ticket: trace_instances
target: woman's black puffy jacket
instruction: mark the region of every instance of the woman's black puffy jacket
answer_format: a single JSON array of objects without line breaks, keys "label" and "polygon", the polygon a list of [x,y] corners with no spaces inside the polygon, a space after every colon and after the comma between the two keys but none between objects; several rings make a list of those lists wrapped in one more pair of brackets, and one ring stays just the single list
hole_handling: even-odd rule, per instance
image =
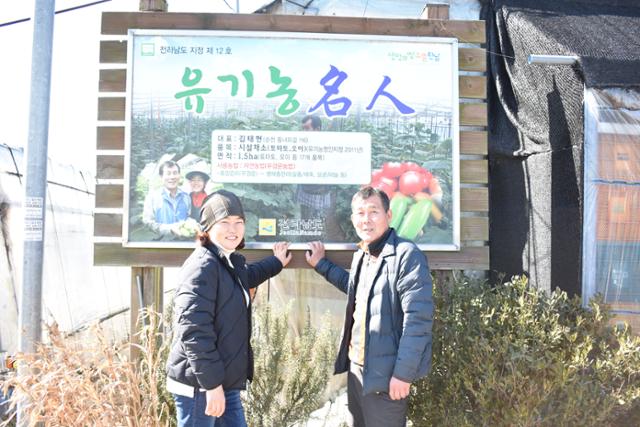
[{"label": "woman's black puffy jacket", "polygon": [[224,389],[245,389],[247,379],[251,380],[253,375],[253,358],[250,344],[251,326],[251,305],[247,305],[241,286],[247,291],[279,273],[283,267],[277,257],[270,256],[258,262],[247,265],[244,257],[235,251],[230,257],[234,267],[230,267],[227,260],[214,244],[196,248],[182,266],[179,283],[174,299],[174,338],[167,362],[167,375],[175,381],[207,390],[213,389],[222,384]]}]

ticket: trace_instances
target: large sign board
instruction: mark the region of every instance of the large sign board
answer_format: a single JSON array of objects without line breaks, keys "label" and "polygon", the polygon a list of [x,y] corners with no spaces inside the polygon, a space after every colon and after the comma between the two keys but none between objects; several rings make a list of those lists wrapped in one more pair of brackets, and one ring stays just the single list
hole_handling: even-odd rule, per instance
[{"label": "large sign board", "polygon": [[444,38],[345,35],[277,32],[130,30],[128,48],[125,219],[123,223],[123,245],[130,247],[192,247],[200,205],[205,195],[224,187],[240,196],[246,212],[246,248],[269,248],[274,241],[288,240],[301,249],[311,240],[323,240],[329,249],[350,249],[358,240],[350,220],[350,198],[361,186],[369,184],[384,190],[391,198],[392,224],[399,234],[416,242],[424,250],[456,250],[460,249],[457,40]]}]

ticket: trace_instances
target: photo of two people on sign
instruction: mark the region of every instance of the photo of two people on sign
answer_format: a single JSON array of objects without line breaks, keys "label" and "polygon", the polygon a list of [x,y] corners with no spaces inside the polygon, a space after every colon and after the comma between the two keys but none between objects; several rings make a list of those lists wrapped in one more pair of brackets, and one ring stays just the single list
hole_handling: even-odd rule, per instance
[{"label": "photo of two people on sign", "polygon": [[[176,156],[166,154],[153,165],[149,163],[139,176],[148,182],[148,191],[144,199],[144,207],[142,213],[142,221],[150,231],[156,234],[155,240],[189,239],[194,237],[199,228],[200,210],[206,197],[213,192],[221,188],[223,184],[216,184],[210,181],[210,165],[200,157],[190,154],[176,161],[172,159]],[[316,184],[300,184],[295,187],[295,201],[300,205],[300,219],[322,218],[328,240],[340,239],[338,220],[335,213],[336,203],[336,192],[330,185]],[[319,116],[306,115],[301,121],[301,129],[305,131],[322,131],[322,121]],[[158,179],[147,175],[157,175]]]},{"label": "photo of two people on sign", "polygon": [[207,196],[221,187],[210,181],[210,165],[198,156],[190,154],[175,162],[172,155],[165,155],[156,164],[149,164],[141,173],[139,178],[146,178],[148,185],[148,191],[144,199],[144,205],[142,213],[142,221],[150,231],[156,235],[154,240],[192,239],[199,229],[200,210]]}]

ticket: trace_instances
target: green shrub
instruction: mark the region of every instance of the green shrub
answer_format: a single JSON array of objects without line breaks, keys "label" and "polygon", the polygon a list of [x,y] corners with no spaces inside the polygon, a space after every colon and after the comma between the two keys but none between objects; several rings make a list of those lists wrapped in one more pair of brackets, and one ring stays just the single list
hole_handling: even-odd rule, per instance
[{"label": "green shrub", "polygon": [[516,277],[510,282],[494,286],[466,281],[454,284],[448,289],[436,289],[434,297],[436,307],[435,314],[432,373],[415,385],[410,401],[409,416],[415,426],[565,426],[640,425],[640,338],[632,336],[629,330],[610,327],[610,314],[600,299],[594,299],[586,310],[578,298],[569,298],[564,292],[556,291],[549,294],[528,287],[526,278]]},{"label": "green shrub", "polygon": [[312,412],[322,406],[322,400],[330,375],[336,347],[334,335],[330,331],[330,321],[324,318],[318,331],[311,325],[308,313],[306,325],[299,337],[292,336],[292,331],[288,324],[288,310],[275,314],[269,304],[261,304],[256,307],[252,341],[254,351],[255,367],[254,380],[248,386],[244,401],[247,422],[250,427],[281,427],[290,426],[307,420]]}]

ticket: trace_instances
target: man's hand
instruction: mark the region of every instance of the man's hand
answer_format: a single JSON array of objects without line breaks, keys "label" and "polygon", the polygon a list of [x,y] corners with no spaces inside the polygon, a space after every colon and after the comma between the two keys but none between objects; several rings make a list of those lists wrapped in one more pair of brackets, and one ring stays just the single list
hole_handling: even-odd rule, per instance
[{"label": "man's hand", "polygon": [[222,384],[214,389],[206,391],[206,404],[205,414],[211,416],[217,417],[221,417],[225,410],[226,401]]},{"label": "man's hand", "polygon": [[409,395],[411,383],[405,382],[398,379],[394,377],[392,377],[389,384],[389,395],[392,400],[400,400],[405,398]]},{"label": "man's hand", "polygon": [[278,258],[284,267],[290,262],[292,258],[292,254],[288,252],[289,242],[278,242],[274,244],[273,249],[274,256]]},{"label": "man's hand", "polygon": [[314,241],[309,243],[310,251],[308,250],[305,254],[306,260],[308,264],[315,268],[318,263],[325,255],[325,251],[323,243],[318,241]]}]

